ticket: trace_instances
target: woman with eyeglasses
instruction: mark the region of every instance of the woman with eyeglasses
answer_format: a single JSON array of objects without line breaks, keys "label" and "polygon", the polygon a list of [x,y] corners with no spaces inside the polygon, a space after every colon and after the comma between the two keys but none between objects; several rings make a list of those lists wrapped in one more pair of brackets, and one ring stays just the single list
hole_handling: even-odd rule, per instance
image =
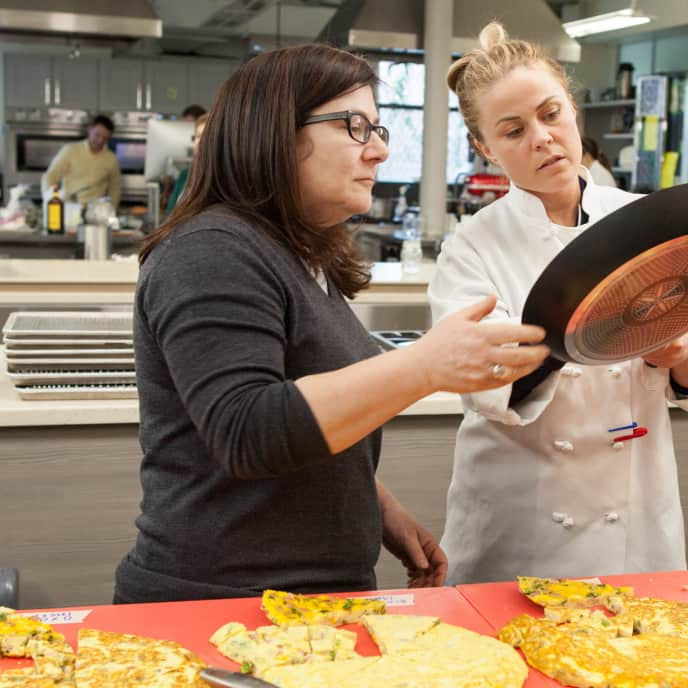
[{"label": "woman with eyeglasses", "polygon": [[[260,595],[266,587],[302,592],[375,589],[374,569],[382,544],[402,561],[412,586],[441,585],[447,560],[431,534],[375,479],[383,424],[413,402],[437,390],[468,391],[502,385],[536,368],[548,351],[542,346],[502,348],[503,342],[538,342],[544,334],[539,328],[508,325],[489,326],[479,322],[495,305],[490,297],[447,319],[407,349],[381,354],[346,301],[369,284],[370,271],[352,242],[345,220],[368,210],[377,167],[387,159],[388,132],[379,122],[373,95],[376,76],[364,59],[325,45],[305,45],[261,54],[241,66],[222,87],[213,106],[182,198],[169,218],[149,240],[142,252],[134,320],[137,380],[140,401],[143,497],[136,546],[123,559],[116,574],[116,603]],[[499,364],[501,378],[491,372]]]}]

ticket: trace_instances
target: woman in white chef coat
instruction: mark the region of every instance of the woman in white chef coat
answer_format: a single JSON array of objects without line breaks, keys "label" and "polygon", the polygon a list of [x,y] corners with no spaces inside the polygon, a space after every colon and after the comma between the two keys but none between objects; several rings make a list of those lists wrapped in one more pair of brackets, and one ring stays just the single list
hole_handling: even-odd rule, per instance
[{"label": "woman in white chef coat", "polygon": [[[564,365],[550,358],[541,369],[510,386],[463,396],[465,414],[457,438],[453,476],[448,495],[446,527],[441,543],[449,559],[448,583],[507,580],[519,575],[565,577],[686,568],[684,534],[675,460],[666,397],[688,407],[681,399],[688,386],[688,343],[682,338],[640,359],[609,366]],[[468,53],[450,67],[447,83],[458,95],[461,111],[477,148],[487,160],[502,167],[511,180],[510,193],[478,212],[444,243],[429,290],[434,322],[488,294],[496,294],[499,302],[489,318],[519,322],[529,289],[545,267],[564,246],[593,222],[638,197],[618,189],[595,184],[581,161],[581,141],[568,79],[561,66],[530,43],[508,39],[502,26],[493,22],[481,31],[479,48]],[[608,429],[634,423],[649,428],[647,436],[616,443]]]}]

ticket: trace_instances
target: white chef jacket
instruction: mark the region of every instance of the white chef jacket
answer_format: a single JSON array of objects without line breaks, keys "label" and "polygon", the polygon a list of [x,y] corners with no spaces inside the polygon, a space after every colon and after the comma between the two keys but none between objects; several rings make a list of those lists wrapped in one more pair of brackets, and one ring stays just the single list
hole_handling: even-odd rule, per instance
[{"label": "white chef jacket", "polygon": [[599,185],[604,185],[616,187],[617,185],[616,181],[610,171],[597,160],[594,159],[589,169],[590,174],[594,182]]},{"label": "white chef jacket", "polygon": [[[552,374],[520,402],[509,408],[511,386],[463,396],[464,418],[457,436],[453,475],[448,493],[446,525],[441,544],[449,558],[448,584],[513,579],[518,575],[578,577],[619,573],[681,569],[686,567],[683,521],[667,399],[675,400],[667,370],[648,367],[640,358],[613,365],[586,366],[568,364]],[[563,227],[551,223],[539,198],[512,185],[508,194],[477,213],[444,242],[429,292],[434,321],[494,293],[499,299],[489,319],[519,322],[528,291],[546,266],[564,246],[587,227]],[[612,187],[596,186],[583,166],[579,175],[587,181],[581,202],[592,223],[639,196]],[[649,429],[647,436],[617,443],[609,429],[634,422]],[[676,400],[677,405],[688,408],[688,401]]]}]

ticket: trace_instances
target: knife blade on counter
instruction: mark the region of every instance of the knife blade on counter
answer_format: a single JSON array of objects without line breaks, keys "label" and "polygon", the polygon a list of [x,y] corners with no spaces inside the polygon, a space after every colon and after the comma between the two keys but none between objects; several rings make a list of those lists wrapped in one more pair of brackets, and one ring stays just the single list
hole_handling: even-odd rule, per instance
[{"label": "knife blade on counter", "polygon": [[274,684],[250,675],[217,668],[207,668],[200,671],[200,677],[210,685],[222,688],[279,688]]}]

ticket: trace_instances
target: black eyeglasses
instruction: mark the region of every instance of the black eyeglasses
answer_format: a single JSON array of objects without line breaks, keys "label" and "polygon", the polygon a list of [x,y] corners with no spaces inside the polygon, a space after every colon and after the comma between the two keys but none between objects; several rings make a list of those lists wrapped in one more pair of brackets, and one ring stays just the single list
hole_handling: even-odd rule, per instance
[{"label": "black eyeglasses", "polygon": [[359,143],[366,144],[370,139],[371,134],[375,132],[386,146],[389,142],[389,130],[384,126],[371,123],[369,119],[362,113],[351,111],[341,111],[332,113],[316,115],[309,117],[303,122],[302,126],[325,121],[342,120],[346,120],[348,132],[351,138]]}]

